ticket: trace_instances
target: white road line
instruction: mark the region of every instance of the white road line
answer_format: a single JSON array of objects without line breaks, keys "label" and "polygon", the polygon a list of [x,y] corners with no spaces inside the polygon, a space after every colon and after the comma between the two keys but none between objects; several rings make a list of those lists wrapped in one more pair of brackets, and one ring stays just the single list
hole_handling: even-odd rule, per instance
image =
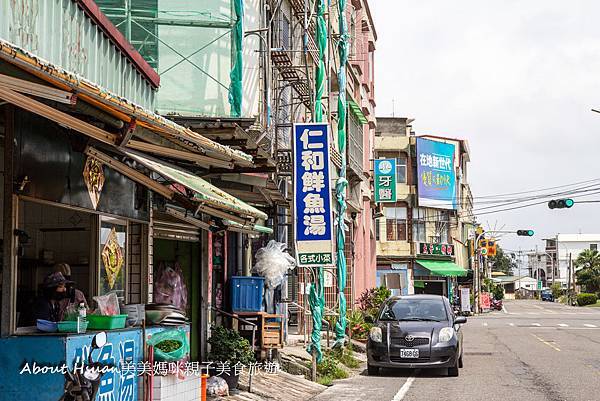
[{"label": "white road line", "polygon": [[483,323],[483,326],[486,327],[488,326],[488,323]]},{"label": "white road line", "polygon": [[403,399],[412,385],[415,379],[415,373],[407,379],[407,380],[399,390],[393,398],[392,401],[399,401],[403,400]]},{"label": "white road line", "polygon": [[563,323],[559,323],[561,324],[558,324],[558,326],[563,327],[568,327],[568,325]]},{"label": "white road line", "polygon": [[591,324],[584,324],[585,327],[591,328],[595,328],[598,326]]},{"label": "white road line", "polygon": [[506,314],[508,314],[508,311],[505,305],[503,303],[502,311]]},{"label": "white road line", "polygon": [[513,323],[509,323],[509,326],[515,326],[515,324]]},{"label": "white road line", "polygon": [[538,305],[532,305],[533,307],[543,310],[544,308]]},{"label": "white road line", "polygon": [[531,325],[534,326],[539,327],[542,325],[539,323],[532,323]]}]

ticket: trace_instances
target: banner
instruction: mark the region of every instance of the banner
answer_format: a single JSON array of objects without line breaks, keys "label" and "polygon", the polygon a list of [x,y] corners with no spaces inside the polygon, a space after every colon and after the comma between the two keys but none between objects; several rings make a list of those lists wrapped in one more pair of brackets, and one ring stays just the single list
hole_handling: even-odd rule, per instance
[{"label": "banner", "polygon": [[455,150],[455,145],[431,140],[419,137],[417,140],[417,178],[418,203],[420,207],[429,207],[443,209],[457,209],[456,193]]},{"label": "banner", "polygon": [[397,202],[396,179],[396,160],[392,158],[393,159],[374,159],[374,166],[375,190],[375,202]]},{"label": "banner", "polygon": [[317,123],[305,123],[303,124],[294,124],[294,146],[293,150],[294,164],[294,228],[296,244],[297,263],[301,266],[320,266],[333,264],[333,235],[330,172],[329,137],[329,128],[327,124]]},{"label": "banner", "polygon": [[470,288],[466,287],[461,287],[460,292],[461,312],[471,312],[470,292]]}]

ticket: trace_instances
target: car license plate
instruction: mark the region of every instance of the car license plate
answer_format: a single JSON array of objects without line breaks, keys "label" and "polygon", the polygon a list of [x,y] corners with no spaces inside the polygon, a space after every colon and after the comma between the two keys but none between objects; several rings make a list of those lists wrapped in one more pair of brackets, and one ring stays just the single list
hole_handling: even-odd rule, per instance
[{"label": "car license plate", "polygon": [[403,358],[419,358],[419,350],[417,349],[401,349],[400,352],[400,357]]}]

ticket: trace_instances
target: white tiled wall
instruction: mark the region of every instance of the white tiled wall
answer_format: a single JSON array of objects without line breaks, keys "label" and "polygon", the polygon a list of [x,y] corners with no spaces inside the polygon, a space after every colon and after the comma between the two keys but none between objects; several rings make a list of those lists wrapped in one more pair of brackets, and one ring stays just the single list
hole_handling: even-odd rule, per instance
[{"label": "white tiled wall", "polygon": [[153,401],[196,401],[201,399],[201,376],[195,376],[185,377],[182,381],[173,375],[168,375],[166,376],[155,376],[153,384]]}]

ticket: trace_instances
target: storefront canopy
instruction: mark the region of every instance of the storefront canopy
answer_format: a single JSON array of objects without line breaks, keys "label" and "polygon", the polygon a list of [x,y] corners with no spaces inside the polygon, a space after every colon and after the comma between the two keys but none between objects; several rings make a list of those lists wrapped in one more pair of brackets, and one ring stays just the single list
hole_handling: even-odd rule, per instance
[{"label": "storefront canopy", "polygon": [[[0,59],[8,62],[66,92],[70,102],[79,102],[79,99],[99,109],[131,127],[139,127],[159,136],[176,145],[191,152],[197,152],[206,157],[245,166],[253,165],[250,155],[215,142],[193,131],[144,108],[93,83],[80,76],[65,70],[27,51],[4,40],[0,39]],[[57,117],[65,114],[57,111],[47,112],[51,108],[33,99],[25,98],[19,93],[14,93],[14,89],[21,91],[13,85],[9,85],[0,82],[0,98],[16,105],[65,125],[63,119]],[[93,137],[111,145],[121,146],[127,146],[127,140],[118,141],[115,135],[105,132],[98,138],[93,131]],[[89,136],[90,128],[66,125]],[[132,130],[133,136],[137,135],[135,130]],[[96,127],[95,131],[102,131]]]},{"label": "storefront canopy", "polygon": [[[260,219],[265,220],[268,218],[267,214],[251,206],[193,174],[180,168],[135,152],[129,151],[124,151],[127,156],[167,179],[181,185],[194,192],[194,201],[225,211],[248,217],[252,219]],[[209,215],[214,213],[207,212]]]},{"label": "storefront canopy", "polygon": [[456,277],[454,276],[462,277],[467,276],[467,271],[461,267],[450,261],[434,260],[417,260],[417,263],[423,267],[429,270],[433,275],[449,277]]}]

